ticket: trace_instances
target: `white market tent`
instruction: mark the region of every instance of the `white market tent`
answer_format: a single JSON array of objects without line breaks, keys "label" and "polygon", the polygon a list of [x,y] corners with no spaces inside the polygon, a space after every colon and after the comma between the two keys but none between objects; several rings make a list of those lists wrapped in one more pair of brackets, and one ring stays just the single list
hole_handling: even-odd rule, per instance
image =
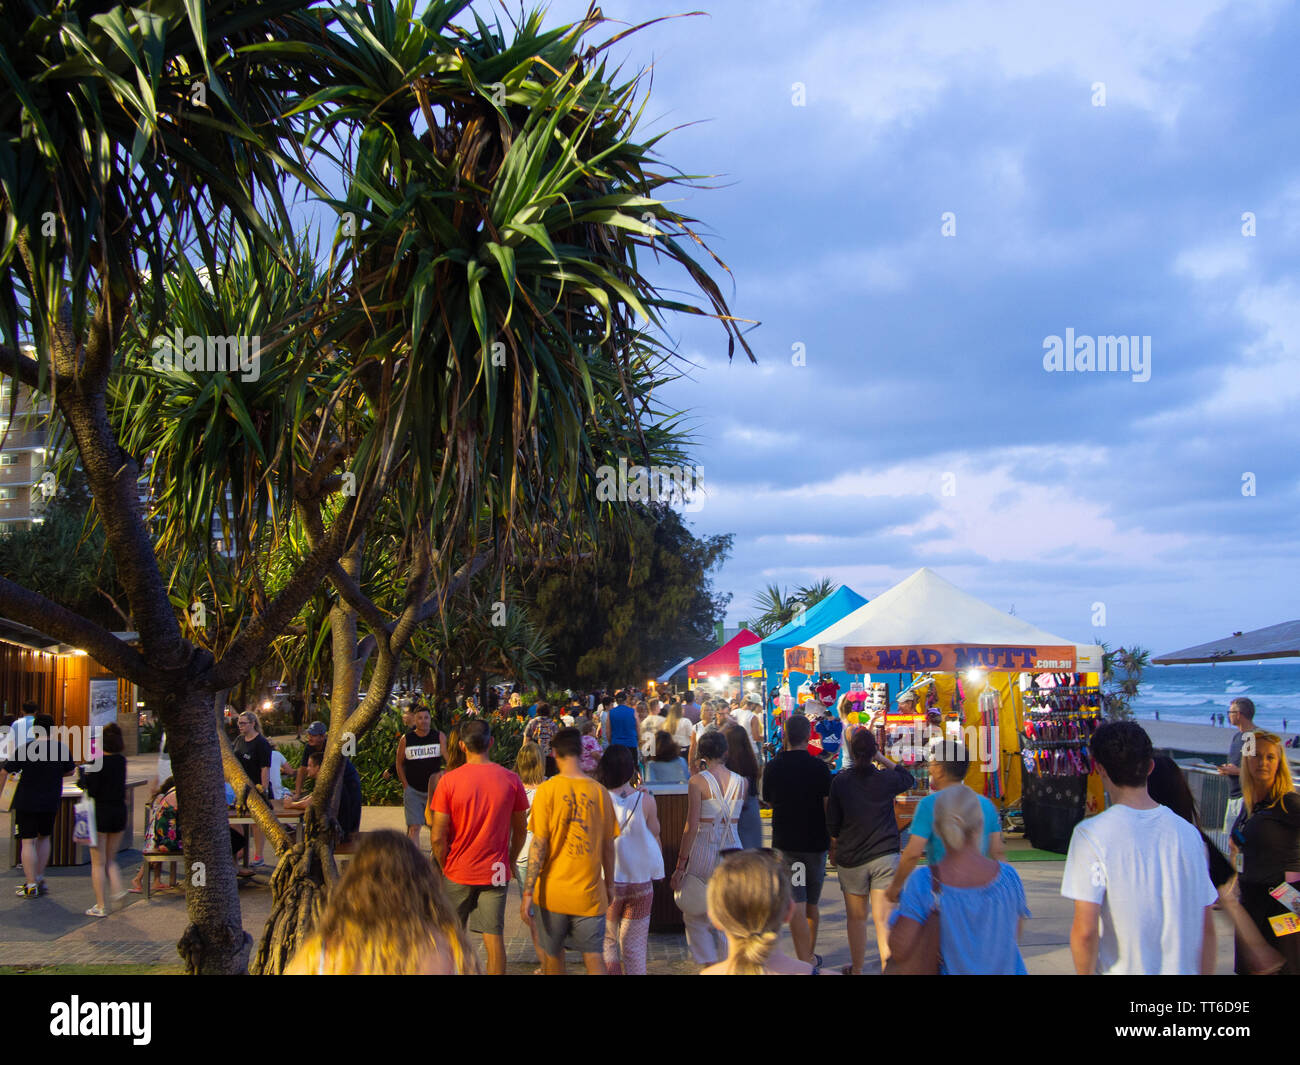
[{"label": "white market tent", "polygon": [[979,669],[1012,672],[1100,672],[1102,657],[1100,645],[1077,645],[996,608],[959,589],[928,568],[923,568],[816,635],[812,648],[817,670],[854,673],[940,671]]}]

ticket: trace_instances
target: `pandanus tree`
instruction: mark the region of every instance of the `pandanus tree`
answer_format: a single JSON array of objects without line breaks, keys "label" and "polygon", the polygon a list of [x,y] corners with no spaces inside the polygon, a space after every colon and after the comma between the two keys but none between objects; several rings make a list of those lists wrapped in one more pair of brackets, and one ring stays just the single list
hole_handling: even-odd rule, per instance
[{"label": "pandanus tree", "polygon": [[[181,952],[191,972],[243,972],[248,961],[222,796],[223,769],[235,775],[213,715],[220,695],[250,675],[328,584],[334,701],[326,759],[301,838],[292,848],[255,791],[246,801],[283,854],[273,882],[277,899],[256,968],[277,972],[310,925],[332,879],[330,805],[347,743],[378,718],[409,640],[476,571],[507,566],[518,547],[593,519],[599,468],[617,457],[653,462],[647,429],[657,415],[631,385],[637,371],[672,357],[659,342],[666,312],[714,315],[723,325],[730,354],[741,338],[711,271],[719,265],[661,193],[685,178],[654,160],[655,137],[637,140],[641,79],[621,81],[589,39],[601,18],[547,31],[536,13],[511,29],[455,25],[464,2],[323,4],[234,0],[156,0],[146,5],[29,0],[24,21],[0,47],[0,371],[48,393],[87,482],[139,639],[134,647],[51,598],[0,577],[0,612],[80,647],[146,692],[168,731],[193,876]],[[234,324],[217,298],[207,338],[169,334],[169,280],[201,278],[216,291],[238,277],[250,299]],[[396,536],[401,600],[385,609],[360,582],[370,535]],[[261,341],[258,379],[212,362],[212,341],[258,328]],[[191,610],[194,587],[168,587],[174,558],[204,556],[215,531],[222,547],[197,579],[210,585],[212,614]],[[695,306],[656,286],[642,261],[679,266],[703,300]],[[196,365],[152,360],[166,336],[200,342]],[[294,224],[327,232],[328,251],[304,264]],[[357,704],[356,679],[368,662],[367,698]]]}]

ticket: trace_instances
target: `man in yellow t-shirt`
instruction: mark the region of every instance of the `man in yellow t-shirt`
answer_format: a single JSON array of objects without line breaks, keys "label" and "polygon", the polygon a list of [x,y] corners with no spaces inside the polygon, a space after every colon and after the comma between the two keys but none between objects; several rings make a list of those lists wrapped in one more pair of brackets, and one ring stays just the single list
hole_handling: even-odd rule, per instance
[{"label": "man in yellow t-shirt", "polygon": [[545,957],[544,972],[548,975],[563,975],[566,938],[582,953],[587,974],[605,975],[603,952],[606,913],[612,897],[615,871],[615,837],[619,834],[613,804],[605,788],[581,772],[582,735],[575,727],[558,730],[550,745],[559,773],[540,784],[534,794],[528,825],[532,838],[521,907],[521,919],[536,932],[537,942]]}]

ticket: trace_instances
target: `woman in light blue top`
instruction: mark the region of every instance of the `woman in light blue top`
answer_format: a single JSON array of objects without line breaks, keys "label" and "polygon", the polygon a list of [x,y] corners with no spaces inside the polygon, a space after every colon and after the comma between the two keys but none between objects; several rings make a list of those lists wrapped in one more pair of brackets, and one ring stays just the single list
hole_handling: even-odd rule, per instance
[{"label": "woman in light blue top", "polygon": [[[940,973],[951,975],[1027,975],[1027,971],[1017,944],[1023,919],[1030,916],[1022,880],[1009,864],[994,861],[979,853],[985,826],[978,795],[966,785],[954,785],[936,795],[934,826],[946,849],[939,866]],[[921,930],[935,903],[930,865],[914,871],[903,888],[898,910],[891,918],[890,954],[903,964],[921,941]]]},{"label": "woman in light blue top", "polygon": [[690,777],[686,763],[681,757],[676,741],[667,731],[659,731],[654,734],[655,750],[654,757],[646,762],[645,783],[686,783]]}]

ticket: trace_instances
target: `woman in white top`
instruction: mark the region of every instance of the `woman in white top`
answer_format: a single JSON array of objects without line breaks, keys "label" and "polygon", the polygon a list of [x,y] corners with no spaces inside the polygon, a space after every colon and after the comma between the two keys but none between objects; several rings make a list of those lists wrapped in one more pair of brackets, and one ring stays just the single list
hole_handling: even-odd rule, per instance
[{"label": "woman in white top", "polygon": [[[537,789],[545,779],[545,764],[541,747],[535,742],[525,742],[520,748],[516,758],[515,771],[523,783],[530,810]],[[527,880],[527,867],[532,839],[532,832],[528,831],[516,865],[516,874],[521,891]],[[534,975],[540,975],[545,962],[545,956],[537,941],[536,926],[531,930],[539,966]]]},{"label": "woman in white top", "polygon": [[647,714],[641,718],[639,725],[640,745],[641,754],[645,758],[654,757],[654,734],[664,726],[666,719],[660,712],[661,702],[656,699],[650,701],[647,705]]},{"label": "woman in white top", "polygon": [[728,770],[724,763],[728,750],[726,739],[720,731],[703,733],[697,742],[698,753],[705,766],[689,783],[686,825],[672,882],[676,901],[683,914],[688,946],[695,960],[702,965],[712,965],[728,954],[725,937],[711,923],[708,915],[707,884],[723,850],[741,849],[737,826],[745,796],[745,781],[741,776]]},{"label": "woman in white top", "polygon": [[688,757],[690,745],[694,734],[692,722],[682,714],[680,704],[672,703],[668,708],[662,731],[668,732],[673,738],[683,758]]},{"label": "woman in white top", "polygon": [[698,748],[698,740],[708,731],[715,728],[715,710],[711,700],[707,700],[701,705],[700,720],[692,726],[692,733],[689,745],[687,760],[690,771],[694,775],[698,770],[699,761]]},{"label": "woman in white top", "polygon": [[604,957],[609,974],[646,975],[648,933],[653,899],[653,881],[664,878],[664,870],[659,821],[654,796],[635,786],[636,758],[630,749],[615,744],[604,752],[596,777],[609,791],[620,833],[615,840],[615,881],[605,923]]}]

